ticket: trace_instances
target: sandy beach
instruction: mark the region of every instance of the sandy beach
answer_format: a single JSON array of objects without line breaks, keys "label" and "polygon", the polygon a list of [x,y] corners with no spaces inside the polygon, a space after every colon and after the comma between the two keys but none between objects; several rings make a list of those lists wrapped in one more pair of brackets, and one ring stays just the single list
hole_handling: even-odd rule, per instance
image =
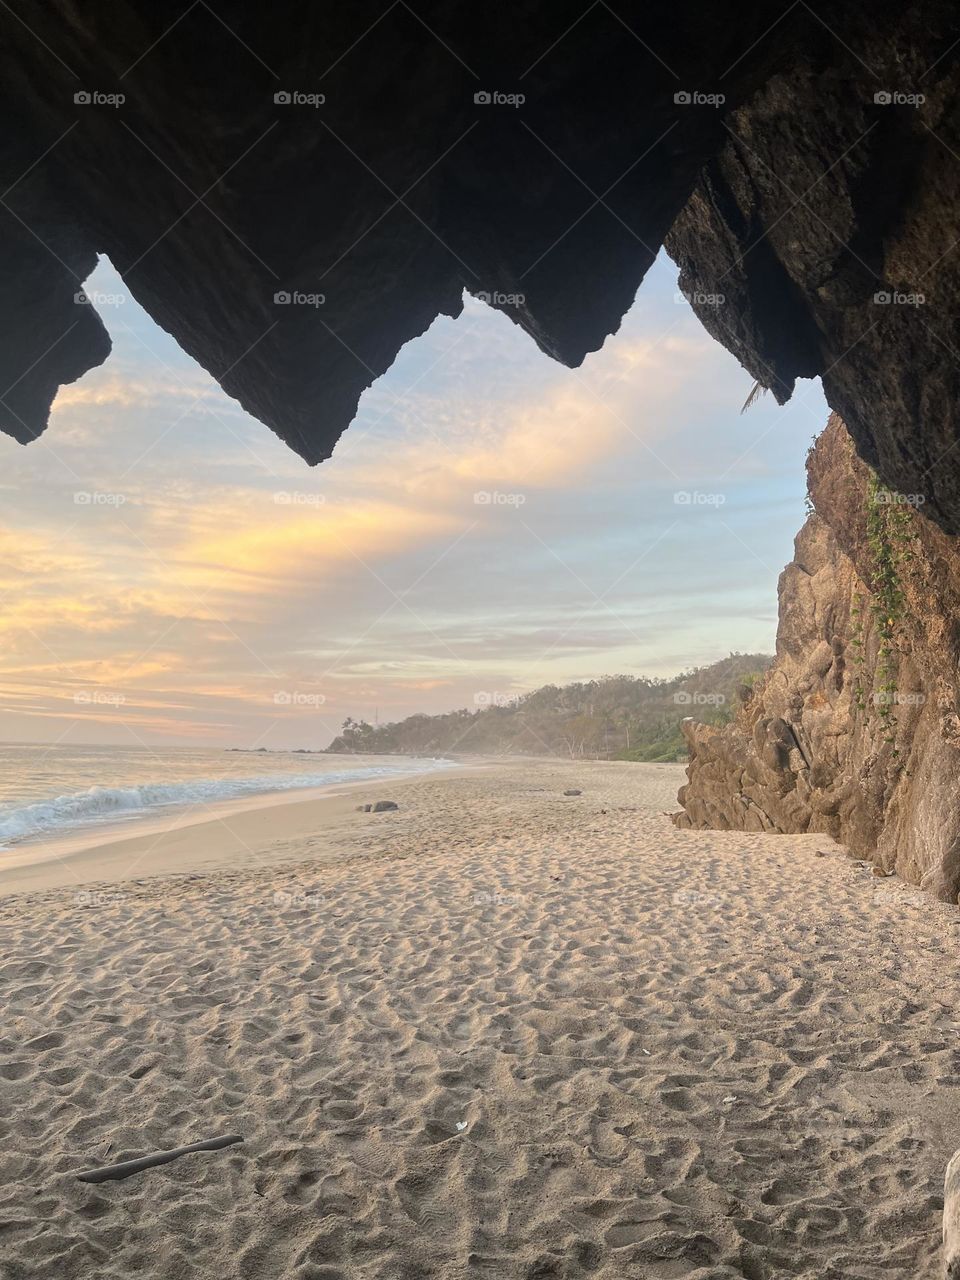
[{"label": "sandy beach", "polygon": [[[155,832],[7,873],[0,903],[4,1184],[0,1196],[3,1280],[151,1277],[239,1280],[580,1280],[774,1280],[886,1280],[937,1276],[943,1167],[960,1142],[960,1033],[955,958],[959,914],[894,877],[879,879],[822,837],[679,831],[670,823],[680,766],[519,761],[249,811],[155,836]],[[246,1142],[92,1187],[75,1176],[90,1167],[231,1132]],[[357,803],[395,797],[398,812],[358,814]]]}]

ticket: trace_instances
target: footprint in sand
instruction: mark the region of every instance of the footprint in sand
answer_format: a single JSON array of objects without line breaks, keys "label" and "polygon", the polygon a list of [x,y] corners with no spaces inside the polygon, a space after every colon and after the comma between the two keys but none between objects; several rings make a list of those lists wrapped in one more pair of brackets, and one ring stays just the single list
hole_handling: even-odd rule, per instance
[{"label": "footprint in sand", "polygon": [[783,1177],[777,1179],[761,1193],[760,1199],[763,1204],[775,1206],[783,1206],[791,1204],[807,1195],[807,1189],[799,1178]]},{"label": "footprint in sand", "polygon": [[658,1215],[650,1219],[637,1218],[625,1219],[613,1225],[605,1234],[605,1242],[610,1249],[622,1249],[646,1240],[660,1233],[668,1215]]}]

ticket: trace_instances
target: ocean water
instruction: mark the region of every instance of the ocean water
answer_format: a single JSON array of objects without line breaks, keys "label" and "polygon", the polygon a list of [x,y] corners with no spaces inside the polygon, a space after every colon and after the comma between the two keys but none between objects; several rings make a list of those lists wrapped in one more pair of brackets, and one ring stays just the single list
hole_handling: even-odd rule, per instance
[{"label": "ocean water", "polygon": [[337,786],[342,783],[389,780],[451,767],[455,761],[387,756],[328,756],[319,754],[231,752],[220,749],[113,747],[12,744],[0,746],[0,849],[89,826],[135,820],[144,816],[254,795]]}]

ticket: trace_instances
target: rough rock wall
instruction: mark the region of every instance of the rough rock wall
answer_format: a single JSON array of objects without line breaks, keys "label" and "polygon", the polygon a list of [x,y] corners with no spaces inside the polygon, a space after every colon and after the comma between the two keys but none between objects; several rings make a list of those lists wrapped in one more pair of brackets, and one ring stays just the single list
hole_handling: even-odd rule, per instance
[{"label": "rough rock wall", "polygon": [[846,6],[844,40],[856,54],[841,71],[830,50],[799,49],[794,67],[772,77],[747,104],[727,115],[725,147],[705,168],[695,191],[667,238],[666,247],[681,268],[681,281],[705,327],[782,401],[790,396],[797,378],[820,375],[828,405],[844,419],[860,454],[892,488],[926,494],[925,513],[952,534],[960,534],[960,456],[956,448],[960,426],[960,366],[957,359],[955,301],[960,295],[960,227],[960,75],[932,50],[956,19],[923,4],[903,7],[897,22]]},{"label": "rough rock wall", "polygon": [[886,491],[858,457],[844,423],[834,414],[807,459],[809,492],[813,510],[796,540],[794,561],[781,574],[777,661],[759,685],[748,691],[733,723],[720,729],[687,721],[684,728],[692,756],[676,822],[685,827],[827,833],[857,853],[955,903],[960,889],[960,544],[928,519],[917,496]]}]

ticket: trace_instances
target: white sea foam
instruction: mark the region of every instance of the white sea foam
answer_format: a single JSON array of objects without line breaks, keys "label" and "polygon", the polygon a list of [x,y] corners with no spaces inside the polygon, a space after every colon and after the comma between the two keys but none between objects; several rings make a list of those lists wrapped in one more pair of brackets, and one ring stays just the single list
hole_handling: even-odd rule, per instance
[{"label": "white sea foam", "polygon": [[0,805],[0,845],[8,845],[75,827],[133,818],[163,807],[203,805],[252,795],[303,789],[324,788],[339,784],[383,780],[433,771],[454,765],[454,760],[408,760],[399,763],[339,769],[318,773],[278,773],[246,777],[194,778],[182,781],[111,787],[98,786],[23,805]]}]

